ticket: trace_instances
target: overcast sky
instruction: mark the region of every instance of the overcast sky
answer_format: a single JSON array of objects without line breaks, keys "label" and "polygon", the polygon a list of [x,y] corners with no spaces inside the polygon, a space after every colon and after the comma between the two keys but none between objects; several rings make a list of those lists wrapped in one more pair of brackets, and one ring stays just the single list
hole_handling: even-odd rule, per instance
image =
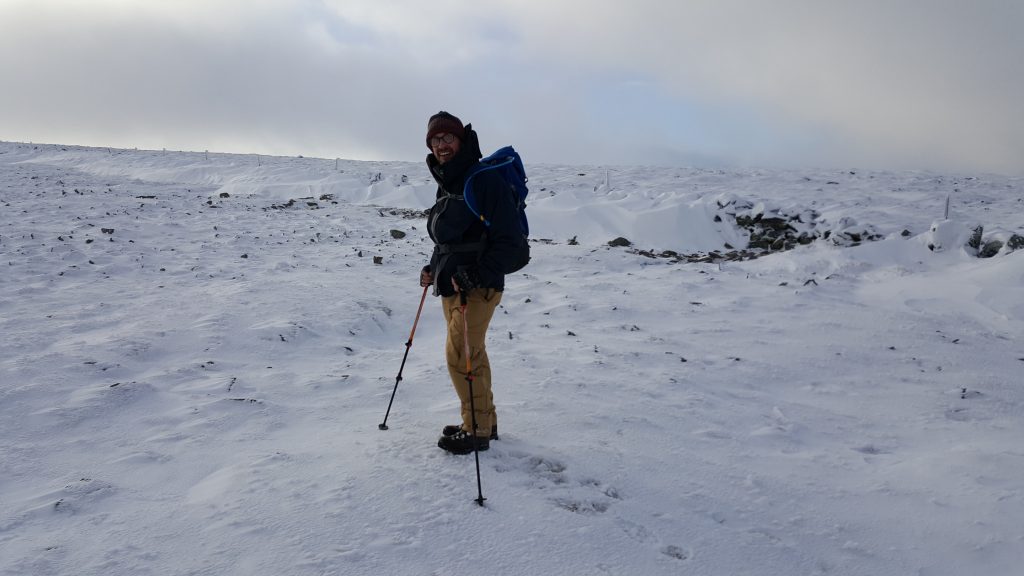
[{"label": "overcast sky", "polygon": [[718,166],[881,168],[1024,174],[1024,3],[1020,0],[619,0],[0,0],[0,140],[390,160],[423,160],[426,118],[444,108],[476,126],[485,151],[513,143],[528,162]]}]

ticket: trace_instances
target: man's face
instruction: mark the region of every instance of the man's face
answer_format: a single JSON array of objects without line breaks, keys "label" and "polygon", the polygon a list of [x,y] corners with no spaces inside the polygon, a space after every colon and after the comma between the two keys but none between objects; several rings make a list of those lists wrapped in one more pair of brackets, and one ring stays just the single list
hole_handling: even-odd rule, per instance
[{"label": "man's face", "polygon": [[441,133],[434,135],[431,139],[431,148],[434,155],[440,164],[444,164],[456,155],[460,149],[461,144],[459,139],[455,136],[449,133]]}]

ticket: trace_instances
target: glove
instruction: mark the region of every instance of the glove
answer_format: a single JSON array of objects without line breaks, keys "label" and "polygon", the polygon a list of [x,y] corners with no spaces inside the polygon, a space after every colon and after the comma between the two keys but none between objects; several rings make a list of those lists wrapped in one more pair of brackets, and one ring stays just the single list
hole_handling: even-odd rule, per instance
[{"label": "glove", "polygon": [[421,271],[420,278],[420,286],[423,287],[429,286],[433,284],[433,277],[431,273],[431,269],[429,265],[423,267]]},{"label": "glove", "polygon": [[480,287],[481,281],[478,273],[475,267],[465,266],[459,266],[452,278],[461,292],[467,292]]},{"label": "glove", "polygon": [[470,123],[465,125],[464,132],[464,136],[462,146],[471,157],[475,160],[482,158],[482,153],[480,148],[477,134]]}]

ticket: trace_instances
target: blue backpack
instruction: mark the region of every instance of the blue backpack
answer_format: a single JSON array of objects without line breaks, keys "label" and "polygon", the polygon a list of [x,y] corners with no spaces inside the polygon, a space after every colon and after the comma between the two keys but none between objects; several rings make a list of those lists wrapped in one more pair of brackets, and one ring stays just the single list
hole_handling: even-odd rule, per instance
[{"label": "blue backpack", "polygon": [[473,190],[473,181],[475,176],[486,171],[495,171],[508,186],[510,194],[514,195],[515,203],[518,208],[518,222],[522,238],[515,259],[505,273],[515,272],[523,268],[530,260],[528,237],[529,227],[525,210],[526,206],[525,199],[528,193],[526,184],[528,180],[521,157],[510,145],[498,150],[491,155],[481,160],[467,173],[463,194],[467,206],[471,212],[481,220],[486,227],[490,227],[491,222],[479,209]]}]

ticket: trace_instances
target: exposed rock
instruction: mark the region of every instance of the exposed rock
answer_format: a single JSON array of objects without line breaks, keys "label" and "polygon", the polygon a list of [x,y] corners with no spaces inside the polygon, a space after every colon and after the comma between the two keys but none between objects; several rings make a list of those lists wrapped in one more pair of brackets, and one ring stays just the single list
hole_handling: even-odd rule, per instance
[{"label": "exposed rock", "polygon": [[973,231],[967,243],[967,245],[976,250],[980,250],[982,243],[982,237],[984,229],[982,225],[978,225]]},{"label": "exposed rock", "polygon": [[419,210],[399,208],[382,208],[378,210],[378,214],[382,217],[389,216],[398,216],[404,219],[425,219],[427,215],[427,211],[423,210]]},{"label": "exposed rock", "polygon": [[992,240],[984,244],[978,254],[979,258],[990,258],[996,255],[1004,247],[1004,243],[998,240]]}]

